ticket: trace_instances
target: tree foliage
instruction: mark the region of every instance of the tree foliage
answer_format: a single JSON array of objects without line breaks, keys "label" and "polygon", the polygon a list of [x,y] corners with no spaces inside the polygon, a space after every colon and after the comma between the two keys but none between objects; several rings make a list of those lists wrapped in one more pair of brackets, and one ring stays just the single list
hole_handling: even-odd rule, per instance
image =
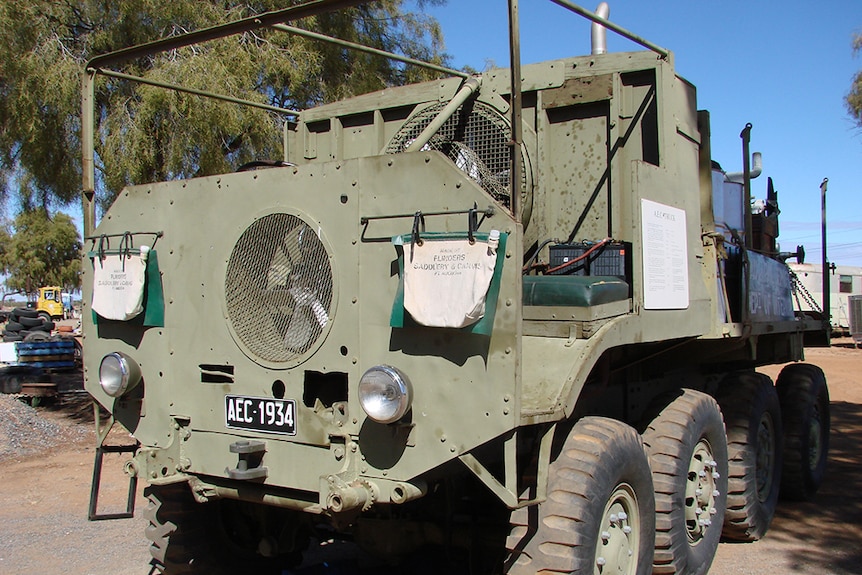
[{"label": "tree foliage", "polygon": [[22,212],[12,222],[12,230],[0,230],[0,239],[2,243],[0,250],[0,267],[7,276],[5,282],[8,290],[33,294],[42,286],[60,286],[71,291],[79,287],[80,283],[79,277],[82,245],[74,222],[67,214],[58,213],[51,218],[42,207]]},{"label": "tree foliage", "polygon": [[[86,63],[92,56],[298,4],[300,0],[111,0],[0,0],[0,171],[0,188],[5,197],[23,176],[32,184],[31,204],[68,206],[77,200],[81,183],[80,78]],[[225,172],[249,160],[281,157],[280,119],[269,113],[100,75],[96,88],[96,147],[97,195],[103,205],[127,184]],[[117,71],[297,110],[324,101],[430,77],[429,72],[268,28],[125,62]],[[403,0],[384,0],[288,24],[437,63],[445,63],[439,26],[433,19],[403,11]],[[419,4],[439,4],[446,0],[420,0]]]},{"label": "tree foliage", "polygon": [[[855,76],[852,81],[850,91],[846,97],[846,103],[849,112],[858,126],[862,129],[862,69]],[[856,54],[862,52],[862,34],[854,35],[853,44],[853,52]]]}]

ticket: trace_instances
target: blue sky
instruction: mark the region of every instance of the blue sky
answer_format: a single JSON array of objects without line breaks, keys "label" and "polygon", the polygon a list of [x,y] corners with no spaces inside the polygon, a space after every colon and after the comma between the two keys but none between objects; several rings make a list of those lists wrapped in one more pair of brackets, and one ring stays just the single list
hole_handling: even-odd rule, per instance
[{"label": "blue sky", "polygon": [[[862,33],[862,0],[828,0],[818,3],[795,0],[610,0],[610,20],[674,53],[677,72],[697,86],[698,106],[711,112],[713,157],[728,171],[742,171],[740,132],[748,121],[753,124],[751,150],[763,152],[763,175],[751,183],[754,197],[765,198],[766,176],[772,176],[778,193],[781,213],[779,242],[783,251],[794,251],[798,243],[805,246],[808,262],[821,262],[820,182],[828,176],[827,209],[827,248],[830,261],[840,265],[862,266],[862,129],[854,126],[843,101],[855,72],[862,69],[862,53],[854,57],[851,50],[852,33]],[[507,0],[448,0],[447,5],[428,10],[442,25],[446,46],[455,67],[471,66],[480,71],[492,65],[509,67]],[[548,0],[520,0],[522,62],[527,63],[590,53],[589,22]],[[640,50],[639,46],[608,31],[609,51]],[[67,210],[80,222],[80,209]],[[582,6],[593,11],[599,0]]]},{"label": "blue sky", "polygon": [[[751,150],[763,152],[763,175],[751,183],[754,197],[765,197],[766,177],[771,176],[777,189],[781,212],[779,240],[783,251],[795,251],[796,244],[804,244],[809,262],[821,262],[820,182],[828,176],[827,209],[827,253],[830,260],[840,265],[862,266],[862,129],[854,127],[843,102],[854,73],[862,68],[862,54],[854,57],[851,50],[852,33],[862,33],[862,0],[828,0],[818,3],[799,0],[610,0],[610,20],[638,35],[674,52],[677,72],[698,87],[698,106],[711,112],[713,157],[728,171],[742,171],[740,132],[748,121],[753,124]],[[491,63],[508,68],[507,0],[449,0],[447,5],[429,10],[442,24],[446,46],[455,67],[470,66],[483,71]],[[520,0],[522,62],[527,63],[590,53],[589,22],[548,0]],[[608,31],[609,51],[633,51],[640,47]],[[594,11],[599,0],[582,6]]]}]

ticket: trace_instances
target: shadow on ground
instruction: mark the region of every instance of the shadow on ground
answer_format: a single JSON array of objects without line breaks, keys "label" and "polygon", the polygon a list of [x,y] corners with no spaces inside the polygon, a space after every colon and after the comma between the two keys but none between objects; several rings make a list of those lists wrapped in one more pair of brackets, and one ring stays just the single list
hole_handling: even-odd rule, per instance
[{"label": "shadow on ground", "polygon": [[785,542],[805,542],[789,552],[794,570],[802,570],[804,566],[817,566],[822,573],[846,572],[862,574],[862,547],[859,540],[859,524],[862,519],[862,463],[859,456],[862,439],[862,405],[844,402],[832,402],[831,407],[831,426],[829,459],[824,481],[813,502],[801,502],[780,501],[770,532],[768,537]]},{"label": "shadow on ground", "polygon": [[[61,393],[51,400],[44,403],[44,408],[49,411],[62,413],[66,417],[78,423],[92,424],[94,420],[93,413],[93,399],[89,394],[83,391],[71,392]],[[100,418],[105,419],[109,414],[105,409],[100,407]]]}]

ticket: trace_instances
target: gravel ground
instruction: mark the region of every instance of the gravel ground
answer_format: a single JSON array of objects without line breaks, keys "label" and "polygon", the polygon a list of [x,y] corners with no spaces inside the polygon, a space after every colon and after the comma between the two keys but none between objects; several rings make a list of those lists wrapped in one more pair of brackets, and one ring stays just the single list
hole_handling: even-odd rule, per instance
[{"label": "gravel ground", "polygon": [[14,396],[0,394],[0,460],[10,456],[24,456],[42,453],[60,444],[68,442],[76,443],[85,438],[90,437],[88,431],[80,426],[63,425],[40,416],[38,411]]},{"label": "gravel ground", "polygon": [[[90,406],[82,394],[63,395],[60,401],[35,409],[13,397],[0,393],[0,575],[16,575],[28,573],[82,575],[152,575],[142,515],[145,502],[139,486],[134,519],[88,522],[87,513],[95,443]],[[862,442],[862,387],[856,383],[862,370],[862,351],[848,346],[808,350],[808,361],[823,367],[829,381],[832,404],[832,430],[830,460],[827,477],[814,503],[781,503],[770,531],[762,541],[749,544],[722,543],[709,574],[718,575],[862,575],[862,547],[856,527],[862,518],[862,470],[859,447]],[[128,480],[121,471],[126,455],[114,454],[105,456],[99,512],[124,511]],[[347,548],[333,545],[314,554],[321,558],[294,574],[346,575],[381,571],[358,569]],[[116,428],[108,438],[112,444],[130,443],[129,436]],[[764,371],[775,378],[779,369],[772,367]]]}]

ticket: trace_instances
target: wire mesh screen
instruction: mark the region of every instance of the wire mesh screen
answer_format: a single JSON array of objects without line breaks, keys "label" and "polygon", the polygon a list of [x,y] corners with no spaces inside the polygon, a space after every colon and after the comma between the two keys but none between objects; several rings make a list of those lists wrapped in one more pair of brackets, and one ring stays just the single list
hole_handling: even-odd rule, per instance
[{"label": "wire mesh screen", "polygon": [[[447,156],[464,172],[497,200],[509,206],[510,150],[510,135],[509,124],[495,109],[481,102],[471,101],[462,105],[443,125],[422,149],[439,151]],[[421,133],[445,106],[445,101],[428,107],[409,119],[389,143],[385,152],[391,154],[403,152]],[[526,188],[526,180],[522,177],[521,194]]]},{"label": "wire mesh screen", "polygon": [[300,218],[294,215],[278,213],[262,217],[246,229],[234,247],[228,262],[225,284],[226,303],[229,319],[237,336],[251,353],[268,362],[290,362],[308,352],[322,336],[331,316],[333,277],[330,260],[325,247],[313,229]]}]

